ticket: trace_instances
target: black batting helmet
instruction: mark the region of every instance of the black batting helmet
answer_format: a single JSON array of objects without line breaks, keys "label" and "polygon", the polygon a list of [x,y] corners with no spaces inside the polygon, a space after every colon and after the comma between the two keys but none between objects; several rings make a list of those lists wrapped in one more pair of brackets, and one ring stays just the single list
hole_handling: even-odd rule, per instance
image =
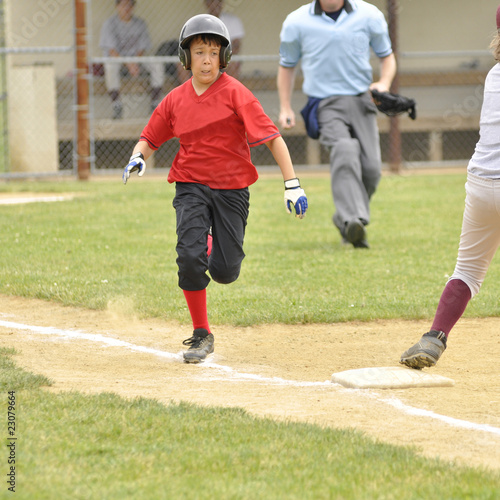
[{"label": "black batting helmet", "polygon": [[231,59],[232,51],[231,43],[229,33],[224,23],[217,17],[207,14],[200,14],[189,19],[184,25],[180,33],[179,42],[178,55],[181,63],[187,71],[191,68],[191,60],[189,48],[189,42],[195,37],[201,35],[218,35],[222,40],[222,46],[220,52],[220,67],[225,68]]}]

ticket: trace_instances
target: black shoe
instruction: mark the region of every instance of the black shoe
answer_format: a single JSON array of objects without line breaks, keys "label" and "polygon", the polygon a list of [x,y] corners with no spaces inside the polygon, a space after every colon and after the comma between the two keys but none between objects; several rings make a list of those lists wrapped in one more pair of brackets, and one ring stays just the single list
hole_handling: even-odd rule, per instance
[{"label": "black shoe", "polygon": [[188,350],[183,353],[184,361],[187,363],[198,363],[205,360],[208,354],[214,353],[214,336],[205,329],[201,328],[193,330],[193,336],[183,341],[183,345],[187,345],[190,346]]},{"label": "black shoe", "polygon": [[153,113],[158,105],[160,103],[156,101],[153,101],[151,104],[150,109],[151,113]]},{"label": "black shoe", "polygon": [[345,238],[356,247],[356,245],[361,243],[364,239],[366,242],[366,233],[364,225],[359,219],[353,219],[346,224],[345,231]]},{"label": "black shoe", "polygon": [[400,363],[415,369],[421,369],[425,367],[431,367],[435,365],[446,348],[447,339],[445,333],[441,331],[431,330],[431,331],[423,335],[420,341],[406,351],[401,356]]},{"label": "black shoe", "polygon": [[370,247],[366,239],[364,239],[354,243],[353,244],[354,248],[360,248],[369,249]]},{"label": "black shoe", "polygon": [[358,242],[355,244],[353,244],[350,242],[344,237],[342,239],[342,245],[347,247],[352,245],[355,248],[361,248],[368,249],[371,247],[370,246],[367,240],[362,240]]},{"label": "black shoe", "polygon": [[114,101],[112,104],[113,114],[113,118],[114,120],[119,119],[121,119],[123,115],[123,107],[121,102],[119,101]]}]

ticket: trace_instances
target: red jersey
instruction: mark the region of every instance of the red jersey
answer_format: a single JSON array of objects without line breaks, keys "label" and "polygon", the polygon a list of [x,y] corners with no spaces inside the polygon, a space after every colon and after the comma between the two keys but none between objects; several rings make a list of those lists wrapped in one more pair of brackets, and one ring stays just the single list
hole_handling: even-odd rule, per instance
[{"label": "red jersey", "polygon": [[168,177],[169,182],[187,182],[203,184],[215,189],[241,189],[254,183],[258,177],[257,170],[251,162],[250,147],[260,145],[279,136],[279,131],[273,122],[265,113],[259,101],[247,88],[234,78],[224,73],[201,95],[197,95],[190,80],[171,91],[157,107],[143,131],[140,140],[146,140],[152,149],[156,150],[165,142],[174,137],[179,138],[180,148],[172,164]]}]

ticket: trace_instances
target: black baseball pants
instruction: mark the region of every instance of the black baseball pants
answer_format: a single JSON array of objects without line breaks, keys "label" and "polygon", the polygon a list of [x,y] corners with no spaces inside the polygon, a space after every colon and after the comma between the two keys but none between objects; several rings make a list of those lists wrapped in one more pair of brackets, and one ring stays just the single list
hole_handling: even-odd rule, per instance
[{"label": "black baseball pants", "polygon": [[[217,190],[201,184],[177,182],[173,204],[176,214],[178,282],[181,289],[189,291],[201,290],[207,287],[210,280],[207,270],[214,281],[225,284],[233,282],[238,278],[244,256],[243,244],[249,209],[249,188],[230,190]],[[213,243],[211,256],[207,258],[207,239],[210,227],[212,229]]]}]

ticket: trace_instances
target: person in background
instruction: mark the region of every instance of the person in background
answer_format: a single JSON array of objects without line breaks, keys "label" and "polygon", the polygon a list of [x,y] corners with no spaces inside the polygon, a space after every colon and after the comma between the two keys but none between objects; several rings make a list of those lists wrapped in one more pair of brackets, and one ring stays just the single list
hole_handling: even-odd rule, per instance
[{"label": "person in background", "polygon": [[458,252],[455,268],[441,295],[430,331],[424,334],[420,340],[401,355],[400,363],[415,369],[434,366],[447,347],[447,340],[450,332],[465,310],[470,300],[479,292],[491,262],[500,245],[500,13],[500,5],[496,12],[497,32],[489,45],[497,62],[489,72],[485,80],[483,101],[480,119],[480,137],[468,165],[467,174],[465,206]]},{"label": "person in background", "polygon": [[[220,19],[227,27],[231,41],[233,55],[237,55],[241,52],[242,43],[245,33],[243,24],[240,18],[234,14],[224,11],[224,0],[204,0],[205,6],[208,13]],[[240,77],[241,63],[234,60],[227,70],[230,75],[236,78]]]},{"label": "person in background", "polygon": [[[151,42],[147,26],[144,20],[133,15],[136,0],[115,0],[116,13],[104,22],[100,34],[100,47],[106,57],[144,56],[151,48]],[[132,62],[124,64],[109,61],[104,64],[104,71],[106,87],[112,102],[113,114],[113,119],[120,119],[123,115],[123,106],[120,96],[121,74],[122,68],[126,67],[126,73],[133,78],[140,75],[141,67],[150,75],[151,97],[151,111],[155,108],[162,98],[162,89],[165,78],[163,63],[140,63]]]},{"label": "person in background", "polygon": [[[277,82],[280,102],[279,125],[286,129],[295,127],[296,119],[292,104],[295,70],[300,60],[304,79],[303,91],[308,97],[308,102],[302,113],[306,118],[306,128],[310,136],[318,139],[330,152],[331,189],[336,211],[333,217],[333,224],[338,228],[343,242],[356,248],[369,248],[365,227],[370,223],[370,201],[379,183],[381,176],[381,159],[378,128],[376,118],[377,109],[371,98],[370,89],[376,89],[381,92],[389,90],[396,72],[396,62],[384,15],[377,7],[362,0],[315,0],[289,14],[283,24],[280,36],[280,59]],[[370,48],[380,60],[380,75],[378,81],[372,82],[372,68],[370,62]]]}]

